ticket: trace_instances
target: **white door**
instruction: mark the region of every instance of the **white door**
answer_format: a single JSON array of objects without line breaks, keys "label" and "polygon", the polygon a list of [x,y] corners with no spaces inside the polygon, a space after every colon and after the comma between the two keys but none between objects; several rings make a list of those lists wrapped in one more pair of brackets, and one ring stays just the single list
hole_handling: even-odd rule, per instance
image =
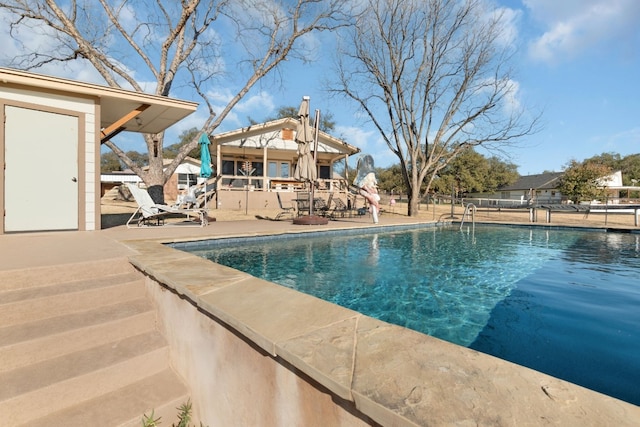
[{"label": "white door", "polygon": [[5,175],[4,179],[5,209],[4,232],[50,230],[78,230],[78,117],[12,106],[5,106]]}]

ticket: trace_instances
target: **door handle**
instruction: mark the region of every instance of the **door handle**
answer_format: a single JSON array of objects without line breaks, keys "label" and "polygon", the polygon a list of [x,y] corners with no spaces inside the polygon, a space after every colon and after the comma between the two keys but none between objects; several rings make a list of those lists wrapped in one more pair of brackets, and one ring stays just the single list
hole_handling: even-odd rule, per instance
[{"label": "door handle", "polygon": [[77,178],[76,177],[72,177],[71,180],[71,181],[75,183],[76,181],[77,183]]}]

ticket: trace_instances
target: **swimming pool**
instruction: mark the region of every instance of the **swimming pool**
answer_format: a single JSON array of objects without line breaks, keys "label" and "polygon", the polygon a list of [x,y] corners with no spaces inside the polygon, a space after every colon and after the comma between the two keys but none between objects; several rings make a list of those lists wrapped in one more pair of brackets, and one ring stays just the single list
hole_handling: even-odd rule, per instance
[{"label": "swimming pool", "polygon": [[190,252],[270,281],[305,292],[376,318],[406,327],[514,362],[639,405],[640,401],[640,295],[640,235],[525,227],[477,226],[474,231],[460,231],[454,227],[435,227],[351,235],[335,233],[297,238],[230,239],[206,248],[193,247]]}]

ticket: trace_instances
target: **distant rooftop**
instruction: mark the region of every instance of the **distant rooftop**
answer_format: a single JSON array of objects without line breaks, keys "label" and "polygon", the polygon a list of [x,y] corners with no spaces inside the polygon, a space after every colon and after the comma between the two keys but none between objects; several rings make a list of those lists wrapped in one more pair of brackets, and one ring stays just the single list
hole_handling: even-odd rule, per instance
[{"label": "distant rooftop", "polygon": [[501,191],[528,190],[529,189],[553,189],[557,188],[559,178],[563,176],[565,172],[549,172],[545,173],[532,175],[522,176],[514,183],[500,188]]}]

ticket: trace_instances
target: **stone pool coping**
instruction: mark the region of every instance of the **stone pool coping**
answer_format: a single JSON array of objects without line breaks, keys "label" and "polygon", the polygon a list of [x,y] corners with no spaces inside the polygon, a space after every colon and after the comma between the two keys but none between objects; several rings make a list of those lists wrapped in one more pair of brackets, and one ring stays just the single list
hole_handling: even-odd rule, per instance
[{"label": "stone pool coping", "polygon": [[[479,352],[440,340],[408,329],[383,322],[356,312],[170,247],[164,243],[184,242],[184,239],[147,239],[122,242],[135,252],[129,259],[134,266],[262,349],[275,359],[281,359],[319,383],[338,397],[354,403],[355,407],[366,416],[383,425],[406,426],[441,425],[536,425],[546,424],[567,426],[636,425],[640,417],[640,407],[619,400]],[[242,233],[221,237],[243,237]]]}]

